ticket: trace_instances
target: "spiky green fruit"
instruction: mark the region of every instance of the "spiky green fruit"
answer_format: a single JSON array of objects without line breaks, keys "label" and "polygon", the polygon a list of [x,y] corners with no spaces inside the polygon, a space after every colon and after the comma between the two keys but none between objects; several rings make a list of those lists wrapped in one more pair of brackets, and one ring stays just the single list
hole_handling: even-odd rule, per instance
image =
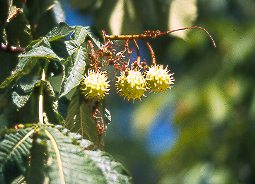
[{"label": "spiky green fruit", "polygon": [[172,89],[171,88],[174,83],[174,79],[173,74],[168,71],[167,68],[168,67],[164,68],[163,69],[163,65],[154,65],[150,67],[149,68],[146,74],[146,79],[147,87],[152,91],[158,93],[158,92],[162,92],[168,89]]},{"label": "spiky green fruit", "polygon": [[146,83],[145,79],[140,71],[134,70],[130,70],[128,73],[128,75],[125,74],[125,72],[121,72],[121,75],[117,78],[116,87],[119,95],[124,97],[126,99],[131,100],[141,99],[141,98],[146,90]]},{"label": "spiky green fruit", "polygon": [[105,73],[98,71],[97,72],[93,71],[88,71],[88,73],[82,81],[81,80],[80,87],[81,92],[85,97],[87,99],[102,100],[106,95],[109,90],[109,82]]}]

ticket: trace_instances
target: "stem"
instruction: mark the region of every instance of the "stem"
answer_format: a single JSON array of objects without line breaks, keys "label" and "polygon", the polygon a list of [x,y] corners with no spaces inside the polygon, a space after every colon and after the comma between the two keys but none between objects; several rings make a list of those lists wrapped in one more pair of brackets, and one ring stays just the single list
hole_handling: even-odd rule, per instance
[{"label": "stem", "polygon": [[187,30],[194,29],[199,29],[205,31],[205,32],[209,37],[214,47],[216,48],[216,44],[213,38],[209,32],[204,28],[199,26],[194,26],[190,27],[186,27],[178,29],[171,30],[163,32],[159,31],[160,30],[152,31],[145,31],[145,32],[141,34],[123,35],[108,35],[104,33],[104,39],[116,40],[137,39],[155,38],[156,38],[170,34],[174,32]]},{"label": "stem", "polygon": [[[39,102],[39,124],[44,124],[43,111],[43,103],[44,99],[43,94],[43,85],[40,86]],[[42,72],[41,81],[45,81],[46,76],[45,73],[45,69],[43,68]]]},{"label": "stem", "polygon": [[0,50],[2,51],[14,53],[20,53],[25,51],[25,48],[13,46],[7,45],[3,43],[0,43]]},{"label": "stem", "polygon": [[209,37],[212,43],[215,48],[217,47],[215,42],[213,38],[209,32],[204,28],[199,26],[194,26],[190,27],[187,27],[178,29],[172,30],[165,32],[166,34],[170,34],[174,32],[186,30],[191,29],[199,29],[205,31],[205,32]]},{"label": "stem", "polygon": [[156,57],[152,47],[149,43],[150,42],[146,41],[146,45],[147,45],[152,58],[152,65],[156,65]]},{"label": "stem", "polygon": [[139,67],[140,65],[140,63],[141,59],[139,47],[137,42],[134,38],[133,41],[136,49],[137,55],[137,63]]}]

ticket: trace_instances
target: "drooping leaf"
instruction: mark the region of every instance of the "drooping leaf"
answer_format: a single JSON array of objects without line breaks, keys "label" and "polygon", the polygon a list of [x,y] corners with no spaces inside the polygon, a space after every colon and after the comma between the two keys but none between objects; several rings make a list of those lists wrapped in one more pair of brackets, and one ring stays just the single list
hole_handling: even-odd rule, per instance
[{"label": "drooping leaf", "polygon": [[29,99],[32,93],[33,92],[30,92],[26,94],[19,94],[18,92],[14,91],[12,94],[12,98],[13,102],[17,107],[17,109],[19,109],[23,107]]},{"label": "drooping leaf", "polygon": [[4,139],[0,142],[0,180],[4,181],[3,174],[5,172],[11,172],[9,171],[5,171],[5,165],[10,162],[10,163],[14,163],[19,167],[20,171],[21,172],[25,172],[25,166],[24,159],[26,156],[27,158],[30,153],[30,149],[32,145],[32,139],[31,137],[34,132],[34,129],[28,128],[24,129],[20,129],[14,132],[9,133],[5,135]]},{"label": "drooping leaf", "polygon": [[13,102],[16,106],[19,109],[25,105],[29,99],[32,93],[36,83],[38,82],[39,78],[37,74],[39,72],[35,71],[31,71],[28,75],[22,76],[18,81],[17,79],[16,84],[13,88],[12,95],[12,100]]},{"label": "drooping leaf", "polygon": [[78,90],[72,97],[70,105],[69,105],[66,119],[66,123],[65,126],[70,130],[73,132],[76,132],[80,134],[85,138],[95,143],[100,143],[99,137],[98,136],[96,127],[96,123],[92,116],[93,107],[96,103],[92,101],[85,101],[85,99],[79,94]]},{"label": "drooping leaf", "polygon": [[75,40],[76,44],[79,46],[83,44],[85,40],[89,37],[94,43],[97,47],[100,47],[101,45],[101,43],[93,33],[90,27],[89,26],[85,27],[80,26],[76,26],[75,29],[73,36],[72,34],[72,39]]},{"label": "drooping leaf", "polygon": [[91,30],[91,28],[87,26],[88,27],[76,26],[75,29],[74,33],[71,35],[71,39],[66,41],[65,40],[66,49],[69,55],[71,55],[76,51],[82,46],[84,47],[85,45],[84,43],[87,38],[91,39],[94,44],[98,47],[101,47],[101,43],[96,37]]},{"label": "drooping leaf", "polygon": [[88,33],[89,38],[90,38],[95,45],[99,48],[100,48],[102,44],[101,43],[97,36],[93,33],[91,29],[89,29],[90,31]]},{"label": "drooping leaf", "polygon": [[75,138],[69,135],[71,133],[63,133],[56,128],[49,127],[44,130],[44,132],[47,138],[48,158],[47,167],[45,175],[49,177],[50,182],[54,184],[57,183],[85,183],[96,184],[115,183],[126,184],[130,183],[130,178],[127,172],[121,164],[113,160],[111,156],[99,150],[91,151],[84,147],[79,144],[75,144]]},{"label": "drooping leaf", "polygon": [[36,59],[24,57],[25,58],[19,58],[19,61],[14,71],[11,76],[7,77],[0,85],[0,88],[5,88],[14,81],[14,80],[19,78],[29,73],[34,67],[36,63]]},{"label": "drooping leaf", "polygon": [[61,23],[50,31],[45,37],[48,38],[49,41],[54,41],[65,37],[73,31],[74,31],[74,28],[73,27],[69,27],[66,23],[62,22]]},{"label": "drooping leaf", "polygon": [[73,55],[66,60],[64,64],[65,66],[65,73],[63,81],[61,86],[61,90],[60,97],[65,95],[74,88],[79,85],[80,82],[84,76],[86,63],[87,58],[87,54],[85,49],[83,47],[79,47],[74,53]]},{"label": "drooping leaf", "polygon": [[85,40],[87,36],[89,31],[89,27],[76,26],[75,29],[73,36],[72,34],[72,39],[76,41],[77,45],[79,46],[83,43],[84,43]]},{"label": "drooping leaf", "polygon": [[59,110],[60,109],[59,104],[59,99],[57,98],[53,88],[50,82],[48,81],[41,81],[41,85],[43,85],[45,100],[45,111],[47,115],[48,119],[48,121],[52,122],[56,122],[58,124],[62,124],[64,120],[64,119],[60,113]]},{"label": "drooping leaf", "polygon": [[47,47],[43,46],[38,46],[40,47],[36,47],[23,54],[20,54],[19,57],[22,58],[26,57],[31,58],[37,58],[50,59],[61,60],[61,58],[60,58],[55,54],[53,50]]}]

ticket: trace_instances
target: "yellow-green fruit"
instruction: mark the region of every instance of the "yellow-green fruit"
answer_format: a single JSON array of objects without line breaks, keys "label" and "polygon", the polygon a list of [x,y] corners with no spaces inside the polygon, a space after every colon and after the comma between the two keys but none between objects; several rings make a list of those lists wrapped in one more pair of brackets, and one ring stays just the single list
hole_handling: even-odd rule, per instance
[{"label": "yellow-green fruit", "polygon": [[122,96],[127,99],[129,100],[133,99],[131,100],[141,99],[141,98],[146,90],[146,82],[143,76],[140,71],[134,70],[130,70],[128,73],[127,77],[125,73],[126,72],[121,72],[121,75],[117,78],[116,87],[118,92],[120,96]]},{"label": "yellow-green fruit", "polygon": [[107,81],[107,77],[105,73],[92,71],[89,71],[88,73],[82,81],[81,80],[80,86],[81,92],[87,99],[102,100],[105,96],[109,90],[109,81]]},{"label": "yellow-green fruit", "polygon": [[151,91],[156,92],[161,92],[171,88],[174,83],[174,81],[173,74],[170,74],[166,67],[165,70],[162,65],[155,65],[151,67],[150,67],[146,74],[146,80],[147,86]]}]

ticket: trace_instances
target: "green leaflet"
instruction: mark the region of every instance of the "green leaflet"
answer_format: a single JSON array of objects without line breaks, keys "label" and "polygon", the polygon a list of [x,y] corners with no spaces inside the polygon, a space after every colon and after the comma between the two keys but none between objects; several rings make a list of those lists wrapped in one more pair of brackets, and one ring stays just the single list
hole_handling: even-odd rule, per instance
[{"label": "green leaflet", "polygon": [[88,27],[77,26],[76,25],[75,30],[72,36],[71,37],[72,39],[76,41],[77,45],[79,46],[84,43],[84,41],[88,38],[90,38],[98,48],[99,47],[101,46],[101,43],[92,32],[91,28],[87,26]]},{"label": "green leaflet", "polygon": [[74,31],[74,28],[73,27],[69,27],[66,23],[62,22],[61,23],[50,31],[45,37],[50,41],[54,41],[65,37],[69,34]]},{"label": "green leaflet", "polygon": [[40,46],[38,47],[33,48],[27,52],[23,54],[20,54],[19,57],[22,58],[22,57],[35,58],[51,59],[58,60],[63,60],[57,56],[52,49],[44,46]]},{"label": "green leaflet", "polygon": [[20,173],[8,179],[13,183],[42,183],[45,181],[49,181],[53,184],[57,183],[66,184],[79,183],[102,184],[113,184],[111,183],[127,184],[131,182],[131,179],[128,173],[122,165],[114,160],[111,156],[104,152],[97,149],[90,140],[82,139],[81,135],[71,132],[61,126],[43,125],[35,129],[31,128],[19,129],[17,131],[7,134],[4,139],[0,142],[0,183],[6,183],[4,176],[6,172],[10,172],[10,170],[5,170],[11,164],[17,165],[20,169]]},{"label": "green leaflet", "polygon": [[4,139],[0,142],[0,181],[4,181],[3,174],[5,165],[8,164],[15,163],[18,167],[21,173],[25,171],[25,167],[24,158],[29,156],[30,154],[30,149],[32,146],[32,134],[34,133],[34,129],[28,128],[25,129],[20,129],[14,132],[9,133],[5,134],[5,135]]},{"label": "green leaflet", "polygon": [[130,183],[130,178],[125,170],[122,165],[113,160],[110,156],[103,152],[98,150],[92,151],[88,150],[84,151],[85,148],[79,145],[73,145],[73,138],[70,137],[70,134],[65,135],[57,129],[49,127],[44,130],[46,135],[48,138],[47,142],[49,159],[52,161],[47,163],[48,170],[47,168],[49,178],[52,183],[63,183],[61,184],[78,183],[102,184],[109,183],[107,184],[116,183]]},{"label": "green leaflet", "polygon": [[41,81],[41,85],[43,85],[45,97],[45,111],[47,115],[49,121],[52,122],[56,122],[56,124],[62,124],[64,122],[64,118],[62,116],[59,111],[59,99],[57,98],[53,88],[50,83],[51,82],[45,81]]},{"label": "green leaflet", "polygon": [[16,85],[13,87],[11,97],[12,95],[12,101],[18,109],[22,108],[27,102],[30,98],[33,92],[35,86],[39,79],[38,74],[38,68],[35,68],[35,70],[31,71],[28,75],[22,76],[20,79],[16,81]]},{"label": "green leaflet", "polygon": [[5,88],[10,85],[13,81],[29,73],[34,67],[36,63],[36,61],[35,59],[27,58],[19,58],[19,61],[13,73],[13,74],[8,77],[0,84],[0,88]]},{"label": "green leaflet", "polygon": [[71,102],[68,108],[68,112],[67,114],[65,126],[71,131],[76,132],[82,135],[82,137],[87,139],[95,143],[99,143],[101,142],[98,137],[95,120],[92,117],[92,111],[94,103],[93,101],[85,101],[85,100],[80,94],[78,90],[73,96],[71,100]]},{"label": "green leaflet", "polygon": [[85,49],[83,47],[79,47],[74,53],[74,54],[69,57],[65,62],[65,73],[63,81],[61,86],[61,90],[60,97],[65,95],[75,87],[79,85],[80,83],[80,82],[84,76],[86,63],[87,58],[87,54]]}]

